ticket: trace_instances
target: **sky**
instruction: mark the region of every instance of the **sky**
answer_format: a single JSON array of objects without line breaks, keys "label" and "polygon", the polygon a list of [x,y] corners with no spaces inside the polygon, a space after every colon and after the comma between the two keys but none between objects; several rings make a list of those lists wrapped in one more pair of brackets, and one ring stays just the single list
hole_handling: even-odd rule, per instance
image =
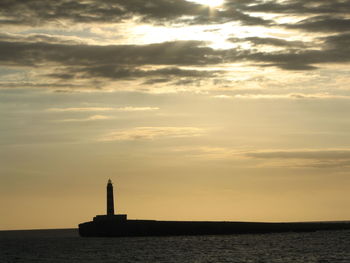
[{"label": "sky", "polygon": [[114,183],[116,211],[134,219],[185,220],[265,221],[269,222],[294,221],[350,220],[350,118],[350,0],[112,0],[1,0],[0,6],[0,229],[72,228],[96,215],[105,213],[106,182],[110,178]]}]

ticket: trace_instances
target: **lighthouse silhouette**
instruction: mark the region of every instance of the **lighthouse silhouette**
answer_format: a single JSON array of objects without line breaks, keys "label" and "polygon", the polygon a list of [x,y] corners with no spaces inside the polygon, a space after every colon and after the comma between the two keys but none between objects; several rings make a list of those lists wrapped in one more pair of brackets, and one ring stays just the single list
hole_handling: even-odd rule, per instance
[{"label": "lighthouse silhouette", "polygon": [[108,221],[121,222],[126,222],[127,220],[127,215],[125,214],[116,214],[114,208],[114,198],[113,185],[111,179],[109,179],[107,183],[107,193],[106,198],[107,196],[106,203],[106,214],[102,215],[97,215],[93,218],[93,222],[104,222]]},{"label": "lighthouse silhouette", "polygon": [[109,216],[113,216],[114,214],[114,202],[113,187],[111,179],[109,179],[107,185],[107,215]]}]

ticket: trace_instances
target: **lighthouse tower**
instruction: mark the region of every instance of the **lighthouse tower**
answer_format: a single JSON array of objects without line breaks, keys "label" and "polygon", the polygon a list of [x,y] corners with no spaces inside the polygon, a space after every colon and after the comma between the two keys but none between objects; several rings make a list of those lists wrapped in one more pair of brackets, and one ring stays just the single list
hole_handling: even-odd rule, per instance
[{"label": "lighthouse tower", "polygon": [[107,203],[106,201],[107,206],[106,207],[107,213],[103,215],[96,215],[93,219],[94,222],[104,222],[108,221],[108,222],[112,221],[125,222],[127,221],[127,215],[125,214],[115,214],[114,207],[114,197],[112,181],[109,178],[107,185]]},{"label": "lighthouse tower", "polygon": [[107,215],[109,216],[113,216],[114,214],[114,200],[113,191],[113,187],[111,179],[109,179],[107,185]]}]

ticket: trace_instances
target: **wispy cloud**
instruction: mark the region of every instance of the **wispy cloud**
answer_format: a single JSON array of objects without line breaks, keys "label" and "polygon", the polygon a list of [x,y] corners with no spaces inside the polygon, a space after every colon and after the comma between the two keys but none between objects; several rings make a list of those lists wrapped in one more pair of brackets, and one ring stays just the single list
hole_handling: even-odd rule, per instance
[{"label": "wispy cloud", "polygon": [[193,127],[137,127],[135,128],[120,130],[107,134],[99,139],[101,141],[119,141],[140,140],[151,140],[159,138],[180,138],[201,136],[205,133],[204,129]]},{"label": "wispy cloud", "polygon": [[217,95],[213,96],[214,98],[223,99],[232,99],[233,97],[232,96],[221,94],[223,95]]},{"label": "wispy cloud", "polygon": [[125,107],[114,108],[110,107],[79,107],[59,108],[51,108],[47,109],[47,111],[56,112],[84,112],[103,111],[115,111],[126,112],[145,111],[155,111],[161,109],[157,107],[141,107],[127,106]]},{"label": "wispy cloud", "polygon": [[299,150],[271,150],[251,152],[246,153],[245,156],[256,159],[268,161],[264,166],[285,166],[298,168],[300,167],[327,168],[350,167],[350,149],[301,149]]},{"label": "wispy cloud", "polygon": [[131,107],[127,106],[129,107],[125,107],[117,108],[116,110],[124,112],[131,112],[148,111],[155,111],[160,109],[157,107]]},{"label": "wispy cloud", "polygon": [[236,149],[221,147],[203,146],[199,146],[201,147],[179,147],[171,149],[171,151],[176,152],[182,153],[184,155],[198,159],[209,160],[229,160],[234,158],[239,159],[246,158],[242,156],[242,152],[241,152]]},{"label": "wispy cloud", "polygon": [[[227,161],[239,161],[246,160],[255,161],[257,167],[277,167],[300,168],[329,168],[350,167],[350,149],[297,149],[285,150],[271,149],[259,150],[237,149],[225,147],[200,146],[202,147],[181,147],[172,149],[173,152],[181,152],[181,154],[197,159],[212,161],[216,161],[220,160]],[[250,161],[249,165],[252,165]]]},{"label": "wispy cloud", "polygon": [[331,94],[327,93],[316,93],[310,94],[300,93],[278,94],[252,94],[246,93],[248,94],[238,94],[230,96],[231,95],[218,95],[214,96],[214,98],[223,99],[350,99],[350,96],[338,95]]},{"label": "wispy cloud", "polygon": [[65,119],[59,121],[61,122],[84,122],[89,121],[104,120],[113,118],[111,116],[99,115],[94,115],[84,118],[77,118]]},{"label": "wispy cloud", "polygon": [[271,150],[251,152],[246,153],[246,156],[254,158],[267,159],[350,159],[350,149],[320,149],[316,150],[312,149],[302,149],[300,150]]},{"label": "wispy cloud", "polygon": [[70,107],[68,108],[51,108],[47,109],[48,111],[55,112],[82,112],[99,111],[109,111],[114,110],[114,108],[106,107]]}]

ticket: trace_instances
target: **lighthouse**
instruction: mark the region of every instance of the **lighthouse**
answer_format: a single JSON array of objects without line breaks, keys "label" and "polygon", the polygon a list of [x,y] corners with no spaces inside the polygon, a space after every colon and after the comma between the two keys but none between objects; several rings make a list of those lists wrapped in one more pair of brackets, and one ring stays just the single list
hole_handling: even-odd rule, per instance
[{"label": "lighthouse", "polygon": [[93,222],[97,223],[97,224],[105,222],[127,222],[127,215],[125,214],[115,214],[114,207],[114,198],[113,187],[111,179],[109,179],[107,183],[107,189],[106,194],[107,192],[106,198],[107,196],[106,203],[106,214],[101,215],[97,215],[93,218]]},{"label": "lighthouse", "polygon": [[113,187],[111,179],[109,179],[107,185],[107,215],[109,216],[113,216],[114,214],[114,202]]}]

